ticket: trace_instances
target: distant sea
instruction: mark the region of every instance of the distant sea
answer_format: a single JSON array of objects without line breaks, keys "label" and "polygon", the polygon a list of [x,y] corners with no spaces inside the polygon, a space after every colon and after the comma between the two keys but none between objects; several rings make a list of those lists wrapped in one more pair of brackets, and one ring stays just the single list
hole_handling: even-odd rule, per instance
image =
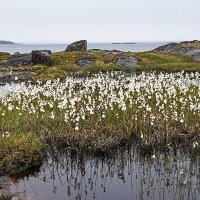
[{"label": "distant sea", "polygon": [[[111,50],[129,51],[134,52],[142,52],[152,50],[160,46],[167,44],[166,42],[148,42],[144,43],[126,44],[122,44],[102,43],[89,43],[88,45],[88,49],[92,49]],[[29,53],[33,50],[41,50],[45,49],[50,50],[53,52],[57,52],[64,51],[68,44],[22,44],[6,45],[0,44],[0,52],[7,52],[12,54],[16,52],[25,53]]]}]

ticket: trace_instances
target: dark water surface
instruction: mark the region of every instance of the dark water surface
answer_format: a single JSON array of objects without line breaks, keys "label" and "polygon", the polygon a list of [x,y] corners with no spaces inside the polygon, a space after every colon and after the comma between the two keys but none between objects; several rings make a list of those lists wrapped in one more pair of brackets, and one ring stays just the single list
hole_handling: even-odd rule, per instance
[{"label": "dark water surface", "polygon": [[[123,51],[140,52],[152,50],[156,48],[165,44],[167,44],[163,42],[146,42],[146,43],[126,44],[122,44],[102,43],[89,43],[88,45],[88,49],[92,49],[111,50],[119,50]],[[29,53],[33,50],[40,50],[47,49],[52,51],[53,52],[57,52],[64,51],[68,44],[26,44],[6,45],[1,45],[0,43],[0,52],[7,52],[12,54],[16,52],[25,53]]]},{"label": "dark water surface", "polygon": [[80,200],[78,199],[90,200],[94,199],[101,200],[121,200],[144,199],[158,200],[163,199],[169,200],[176,199],[200,199],[200,170],[198,160],[194,162],[191,161],[190,157],[180,153],[176,154],[171,153],[167,155],[152,156],[144,157],[137,154],[133,148],[130,150],[118,150],[113,156],[101,158],[93,157],[89,157],[81,158],[77,156],[72,158],[70,155],[60,156],[57,161],[50,159],[39,170],[31,174],[19,174],[16,176],[11,176],[12,184],[11,191],[26,196],[26,199],[39,200]]}]

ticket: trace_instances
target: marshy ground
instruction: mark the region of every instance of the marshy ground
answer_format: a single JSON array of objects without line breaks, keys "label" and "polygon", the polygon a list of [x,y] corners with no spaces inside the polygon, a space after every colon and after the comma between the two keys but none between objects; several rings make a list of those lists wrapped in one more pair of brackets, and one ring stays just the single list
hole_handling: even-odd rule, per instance
[{"label": "marshy ground", "polygon": [[[198,152],[200,141],[199,133],[200,117],[200,90],[199,79],[200,63],[193,60],[191,55],[170,54],[162,52],[126,53],[117,51],[113,52],[93,50],[82,52],[68,52],[52,53],[51,66],[40,65],[12,68],[0,68],[1,80],[11,80],[20,81],[19,77],[28,82],[15,85],[1,86],[0,91],[0,175],[14,174],[25,170],[33,166],[40,165],[53,153],[62,151],[70,151],[77,155],[104,155],[121,146],[136,142],[136,149],[142,150],[144,154],[150,152],[150,157],[157,157],[162,152],[180,149],[187,147],[187,151]],[[0,55],[0,60],[6,60],[10,55]],[[124,66],[123,62],[127,62],[130,66]],[[20,72],[24,76],[19,76]]]},{"label": "marshy ground", "polygon": [[119,146],[130,141],[134,138],[142,148],[147,149],[147,151],[159,148],[166,149],[176,148],[182,145],[187,145],[188,149],[199,147],[199,127],[200,115],[199,108],[200,102],[199,81],[200,75],[198,72],[189,74],[184,72],[171,74],[166,74],[144,73],[127,77],[113,72],[110,74],[101,74],[80,78],[69,76],[64,80],[57,79],[53,81],[50,80],[45,83],[41,82],[37,82],[37,84],[25,84],[13,85],[7,86],[6,90],[1,90],[0,141],[1,146],[0,155],[1,159],[0,164],[0,170],[1,174],[14,172],[16,170],[22,170],[39,162],[47,155],[50,150],[56,151],[60,149],[73,149],[80,154],[87,153],[94,153],[98,154],[107,151],[113,147]]}]

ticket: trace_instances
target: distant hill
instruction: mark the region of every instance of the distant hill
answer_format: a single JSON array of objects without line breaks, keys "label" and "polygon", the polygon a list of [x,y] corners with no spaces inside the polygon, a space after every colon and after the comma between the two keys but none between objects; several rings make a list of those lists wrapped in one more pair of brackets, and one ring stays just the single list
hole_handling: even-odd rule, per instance
[{"label": "distant hill", "polygon": [[0,45],[3,44],[16,44],[16,43],[9,41],[0,40]]}]

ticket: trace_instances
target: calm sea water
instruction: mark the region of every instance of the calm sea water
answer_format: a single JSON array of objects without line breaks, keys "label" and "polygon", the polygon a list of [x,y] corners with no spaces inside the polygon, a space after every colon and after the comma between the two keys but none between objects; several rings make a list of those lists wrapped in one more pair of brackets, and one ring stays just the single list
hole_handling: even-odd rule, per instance
[{"label": "calm sea water", "polygon": [[[126,44],[122,44],[102,43],[89,43],[88,45],[88,49],[92,49],[111,50],[119,50],[123,51],[140,52],[152,50],[167,43],[162,42],[158,43],[148,42],[150,43],[146,43]],[[40,50],[47,49],[52,51],[53,52],[57,52],[64,51],[68,44],[18,44],[14,45],[0,45],[0,52],[7,52],[12,54],[16,52],[25,53],[29,53],[33,50]]]}]

